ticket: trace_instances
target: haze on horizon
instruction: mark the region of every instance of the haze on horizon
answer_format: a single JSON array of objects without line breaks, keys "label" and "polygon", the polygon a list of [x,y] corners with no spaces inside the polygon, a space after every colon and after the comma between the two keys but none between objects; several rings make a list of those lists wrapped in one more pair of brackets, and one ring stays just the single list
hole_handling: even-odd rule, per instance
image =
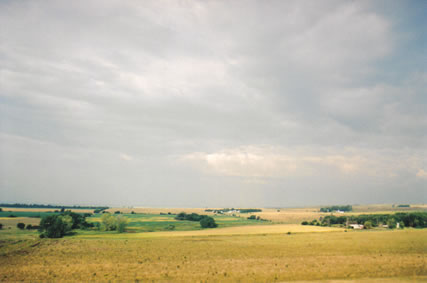
[{"label": "haze on horizon", "polygon": [[0,202],[181,207],[251,207],[370,203],[425,203],[427,199],[427,21],[424,14],[427,9],[427,1],[114,1],[27,1],[0,1]]}]

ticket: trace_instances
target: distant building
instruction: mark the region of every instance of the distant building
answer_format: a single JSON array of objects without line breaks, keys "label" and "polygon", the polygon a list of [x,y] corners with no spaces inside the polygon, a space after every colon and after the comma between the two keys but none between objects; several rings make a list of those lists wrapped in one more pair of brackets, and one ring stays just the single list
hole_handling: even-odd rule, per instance
[{"label": "distant building", "polygon": [[351,224],[348,226],[354,229],[364,229],[364,225],[360,224]]}]

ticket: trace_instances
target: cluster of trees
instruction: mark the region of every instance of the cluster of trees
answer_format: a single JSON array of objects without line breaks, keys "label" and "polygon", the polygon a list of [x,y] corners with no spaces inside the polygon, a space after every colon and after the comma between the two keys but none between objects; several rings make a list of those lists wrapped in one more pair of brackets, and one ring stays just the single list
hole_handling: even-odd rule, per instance
[{"label": "cluster of trees", "polygon": [[108,213],[106,213],[102,215],[101,220],[101,224],[97,227],[101,230],[108,231],[116,231],[120,233],[126,232],[125,231],[125,230],[128,224],[128,218],[120,214],[115,216]]},{"label": "cluster of trees", "polygon": [[86,218],[89,214],[80,214],[69,211],[64,211],[63,213],[59,214],[50,215],[46,216],[41,219],[39,227],[40,237],[43,238],[60,238],[69,233],[74,229],[86,229],[95,226],[91,223],[86,222]]},{"label": "cluster of trees", "polygon": [[212,217],[205,215],[200,215],[195,213],[187,214],[185,212],[181,212],[174,218],[177,220],[197,221],[200,222],[201,227],[204,228],[216,228],[217,226],[214,219]]},{"label": "cluster of trees", "polygon": [[324,207],[320,208],[320,212],[325,212],[342,211],[346,211],[344,212],[352,211],[352,206],[350,205],[346,205],[340,206],[336,205],[334,206]]},{"label": "cluster of trees", "polygon": [[0,204],[1,207],[18,208],[39,208],[58,209],[56,208],[62,209],[60,208],[69,209],[100,209],[105,210],[103,209],[107,209],[110,207],[98,206],[65,206],[53,205],[47,204],[49,205],[37,204],[28,204],[17,203],[13,204]]},{"label": "cluster of trees", "polygon": [[300,224],[305,225],[327,226],[338,225],[344,226],[348,223],[353,223],[362,224],[366,226],[373,227],[377,227],[382,225],[386,225],[390,228],[395,228],[398,222],[400,227],[427,228],[427,212],[417,212],[405,213],[400,212],[393,214],[365,214],[361,215],[341,216],[327,215],[329,216],[322,217],[318,220],[314,220],[310,222],[304,221]]},{"label": "cluster of trees", "polygon": [[402,204],[398,205],[398,207],[410,207],[410,205],[408,204]]}]

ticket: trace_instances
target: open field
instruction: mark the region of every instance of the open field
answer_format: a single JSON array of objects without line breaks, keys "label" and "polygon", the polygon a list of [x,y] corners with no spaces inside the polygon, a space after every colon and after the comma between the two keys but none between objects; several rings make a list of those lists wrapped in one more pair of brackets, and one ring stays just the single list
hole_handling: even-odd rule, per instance
[{"label": "open field", "polygon": [[242,235],[271,234],[277,234],[296,233],[319,232],[343,231],[346,230],[342,228],[311,226],[305,226],[293,224],[277,224],[275,225],[253,225],[229,227],[224,228],[208,229],[188,231],[170,231],[146,233],[133,233],[129,234],[107,233],[102,233],[104,234],[83,231],[79,232],[75,237],[82,238],[99,238],[103,239],[108,238],[134,238],[146,238],[169,237],[196,236]]},{"label": "open field", "polygon": [[[41,219],[36,216],[55,214],[50,211],[28,210],[13,211],[18,217],[3,217],[9,212],[1,212],[0,221],[5,227],[0,233],[0,281],[146,281],[169,282],[265,282],[326,280],[333,282],[363,281],[368,282],[404,282],[427,281],[427,229],[416,229],[392,230],[381,228],[370,230],[347,230],[342,228],[299,225],[300,221],[316,219],[332,213],[320,213],[318,208],[266,209],[257,213],[230,215],[214,215],[201,209],[132,209],[110,208],[111,212],[120,211],[124,213],[134,211],[138,214],[121,214],[129,218],[127,233],[119,233],[115,231],[75,230],[73,235],[58,239],[39,239],[37,231],[20,230],[15,227],[18,222],[37,225]],[[175,213],[183,212],[212,215],[219,227],[214,229],[202,229],[197,221],[175,221]],[[391,210],[389,206],[382,205],[371,208],[358,208],[344,215],[372,213],[391,213],[403,210]],[[95,214],[87,218],[87,222],[99,222],[103,214]],[[256,215],[273,221],[247,220],[249,215]],[[166,231],[170,224],[174,226],[173,231]],[[421,206],[416,209],[424,212],[425,207]]]},{"label": "open field", "polygon": [[[23,235],[18,239],[2,233],[0,252],[0,280],[7,281],[31,280],[36,281],[133,281],[138,280],[142,281],[219,282],[265,282],[303,280],[360,280],[392,278],[399,281],[406,280],[425,280],[427,275],[426,263],[427,245],[427,231],[413,229],[384,231],[312,232],[287,234],[215,235],[216,230],[212,229],[205,235],[193,234],[200,231],[193,231],[191,236],[179,231],[175,232],[168,232],[171,236],[153,233],[147,238],[135,238],[133,234],[114,234],[121,237],[94,238],[75,236],[58,239],[36,239],[34,232]],[[263,226],[258,228],[259,233],[265,232],[261,229],[277,226]]]}]

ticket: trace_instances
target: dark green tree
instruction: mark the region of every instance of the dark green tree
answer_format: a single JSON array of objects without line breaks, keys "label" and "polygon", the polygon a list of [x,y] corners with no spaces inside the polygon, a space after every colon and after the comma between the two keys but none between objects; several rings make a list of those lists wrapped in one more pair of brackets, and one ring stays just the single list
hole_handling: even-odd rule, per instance
[{"label": "dark green tree", "polygon": [[41,237],[56,238],[60,238],[70,231],[71,231],[72,223],[72,219],[70,216],[52,215],[48,215],[50,216],[43,217],[41,220],[39,230],[41,233]]},{"label": "dark green tree", "polygon": [[207,216],[205,217],[200,220],[200,224],[202,228],[216,228],[217,226],[217,224],[216,224],[214,219],[211,217]]},{"label": "dark green tree", "polygon": [[25,227],[25,224],[23,223],[17,223],[17,228],[22,229],[26,228]]}]

